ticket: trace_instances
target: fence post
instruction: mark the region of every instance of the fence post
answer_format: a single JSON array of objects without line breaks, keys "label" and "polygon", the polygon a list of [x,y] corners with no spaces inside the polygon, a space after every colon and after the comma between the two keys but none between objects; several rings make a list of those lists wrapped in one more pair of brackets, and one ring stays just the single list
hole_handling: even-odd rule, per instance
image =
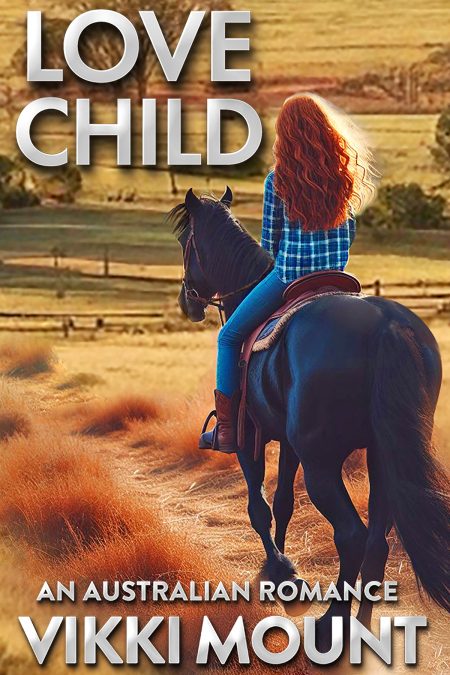
[{"label": "fence post", "polygon": [[62,325],[63,334],[64,338],[68,338],[69,336],[70,329],[70,325],[69,321],[65,318],[63,318]]},{"label": "fence post", "polygon": [[103,258],[104,268],[104,275],[105,277],[109,277],[110,260],[109,255],[109,247],[107,244],[104,248],[104,254]]},{"label": "fence post", "polygon": [[381,296],[381,281],[378,279],[377,278],[374,282],[373,286],[374,288],[374,295],[377,296]]}]

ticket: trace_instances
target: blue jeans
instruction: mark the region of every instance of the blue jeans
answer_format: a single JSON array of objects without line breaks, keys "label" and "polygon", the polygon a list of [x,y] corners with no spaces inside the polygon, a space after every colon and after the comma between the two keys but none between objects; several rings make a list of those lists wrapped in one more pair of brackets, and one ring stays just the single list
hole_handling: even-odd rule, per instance
[{"label": "blue jeans", "polygon": [[279,279],[274,270],[249,293],[237,308],[220,331],[218,340],[217,375],[217,389],[228,396],[232,396],[240,383],[239,362],[242,343],[253,331],[281,305],[284,291],[288,285]]}]

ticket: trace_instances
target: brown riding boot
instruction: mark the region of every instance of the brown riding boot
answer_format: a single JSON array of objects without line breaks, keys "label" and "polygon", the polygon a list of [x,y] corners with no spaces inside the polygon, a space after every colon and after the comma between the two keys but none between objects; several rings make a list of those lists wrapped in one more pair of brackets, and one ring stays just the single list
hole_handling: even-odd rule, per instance
[{"label": "brown riding boot", "polygon": [[[240,390],[235,391],[231,398],[219,391],[215,390],[215,398],[216,410],[211,412],[205,422],[199,441],[199,449],[210,449],[219,451],[230,454],[237,451],[237,423],[240,395]],[[216,416],[217,420],[216,425],[212,431],[205,431],[208,423],[212,416]]]}]

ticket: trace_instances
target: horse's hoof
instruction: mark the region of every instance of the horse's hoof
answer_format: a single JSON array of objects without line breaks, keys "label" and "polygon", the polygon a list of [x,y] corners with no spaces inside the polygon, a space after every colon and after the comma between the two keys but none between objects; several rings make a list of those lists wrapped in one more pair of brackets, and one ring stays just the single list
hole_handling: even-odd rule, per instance
[{"label": "horse's hoof", "polygon": [[303,600],[299,597],[304,585],[309,591],[310,588],[306,581],[298,577],[292,580],[297,587],[298,595],[291,600],[283,600],[279,599],[279,602],[287,615],[295,618],[304,615],[309,609],[312,603],[307,597]]}]

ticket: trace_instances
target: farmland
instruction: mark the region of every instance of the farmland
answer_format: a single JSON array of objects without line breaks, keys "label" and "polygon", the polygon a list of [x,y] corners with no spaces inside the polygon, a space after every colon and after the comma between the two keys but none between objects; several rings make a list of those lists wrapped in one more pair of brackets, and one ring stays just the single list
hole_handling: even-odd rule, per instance
[{"label": "farmland", "polygon": [[[83,171],[83,189],[79,198],[83,203],[104,204],[131,193],[138,206],[151,207],[164,211],[178,199],[173,194],[174,185],[181,195],[190,185],[199,190],[212,189],[219,193],[227,180],[241,201],[243,214],[254,217],[257,213],[262,187],[263,170],[271,165],[274,121],[280,103],[286,93],[299,89],[320,87],[320,82],[395,68],[409,67],[446,43],[449,7],[440,0],[415,2],[413,8],[404,0],[389,3],[375,0],[358,7],[349,0],[340,3],[330,0],[321,3],[286,0],[273,6],[262,0],[253,0],[246,5],[253,13],[251,57],[242,56],[239,64],[252,66],[253,83],[250,94],[262,119],[265,133],[263,146],[258,155],[262,175],[249,178],[244,167],[237,167],[225,177],[216,172],[208,178],[197,173],[176,173],[171,178],[164,168],[167,139],[164,99],[175,94],[185,94],[188,102],[183,107],[183,146],[186,151],[205,153],[205,97],[221,94],[209,82],[208,34],[203,36],[188,68],[181,87],[170,90],[161,86],[161,76],[155,83],[155,95],[161,99],[162,106],[158,120],[158,171],[140,167],[140,143],[139,104],[134,105],[136,121],[133,125],[134,168],[118,170],[115,164],[115,149],[113,141],[95,140],[95,165]],[[340,98],[339,93],[332,96],[349,112],[357,112],[355,118],[372,138],[385,182],[417,181],[427,189],[442,181],[430,154],[438,114],[445,103],[428,115],[402,104],[401,114],[386,114],[384,100],[365,95],[362,101]],[[13,7],[4,5],[0,30],[3,48],[0,57],[6,80],[18,93],[0,111],[0,149],[7,154],[16,153],[15,120],[23,105],[38,93],[29,89],[22,74],[8,69],[8,61],[24,38],[24,15],[29,5],[23,1]],[[34,135],[39,146],[50,152],[67,146],[73,157],[74,122],[56,116],[44,117],[34,125]],[[241,145],[245,129],[241,124],[231,122],[225,126],[224,143],[230,151]],[[95,101],[95,92],[92,97],[98,122],[114,120],[114,101]],[[39,8],[51,15],[73,15],[72,9],[46,1]]]},{"label": "farmland", "polygon": [[[38,209],[3,212],[0,233],[0,291],[4,296],[3,307],[8,306],[8,295],[12,295],[23,306],[18,297],[21,293],[28,295],[29,309],[36,308],[35,298],[41,295],[44,306],[69,310],[85,300],[88,306],[101,306],[113,308],[114,303],[131,303],[131,307],[165,306],[167,300],[172,301],[181,272],[181,251],[162,213],[140,210],[74,209]],[[361,230],[355,240],[349,269],[367,284],[378,278],[385,282],[428,280],[446,280],[448,275],[445,261],[450,243],[450,232],[422,232],[406,231],[398,232]],[[260,221],[244,216],[242,221],[257,239],[260,231]],[[110,279],[102,278],[105,246],[108,250]],[[55,297],[61,282],[65,287],[65,297],[58,301]],[[133,277],[151,277],[152,283],[133,281]],[[53,249],[61,253],[55,269]],[[239,203],[234,212],[240,215]],[[131,278],[114,279],[114,275]]]},{"label": "farmland", "polygon": [[[44,627],[50,611],[33,602],[42,579],[173,578],[255,580],[263,560],[260,542],[248,523],[246,487],[234,457],[198,452],[197,441],[203,419],[212,406],[217,325],[193,326],[181,317],[175,304],[181,275],[181,251],[163,217],[190,187],[220,195],[228,182],[236,195],[232,209],[255,237],[259,237],[264,169],[270,166],[276,108],[287,89],[332,84],[344,78],[412,66],[448,41],[450,6],[442,0],[367,0],[281,1],[248,0],[253,16],[251,32],[253,91],[266,133],[257,176],[244,166],[227,173],[169,173],[161,161],[158,171],[138,167],[125,170],[116,168],[114,143],[95,141],[95,166],[82,171],[83,187],[74,206],[1,211],[0,216],[0,529],[0,582],[4,591],[0,599],[0,671],[14,675],[37,673],[18,628],[17,612],[34,615]],[[394,293],[439,294],[450,289],[450,231],[372,231],[359,228],[348,267],[365,285],[381,279],[384,294],[392,283],[429,285],[396,288]],[[338,99],[371,135],[385,183],[415,181],[428,190],[442,180],[431,155],[438,110],[419,114],[400,100],[401,114],[393,114],[386,100],[375,94],[364,99]],[[37,96],[9,61],[24,39],[24,19],[27,9],[40,9],[50,16],[74,16],[73,4],[19,0],[13,4],[0,0],[0,72],[13,93],[9,104],[0,106],[0,153],[15,156],[14,120],[26,102]],[[419,597],[411,565],[395,534],[391,534],[386,579],[401,581],[401,604],[377,609],[375,614],[429,615],[430,627],[421,638],[419,673],[449,673],[446,618]],[[286,549],[306,579],[328,583],[337,577],[338,562],[330,528],[309,501],[301,472],[296,481],[296,507]],[[183,143],[186,151],[205,152],[205,97],[219,95],[209,82],[209,63],[206,34],[176,95],[186,94]],[[434,312],[426,318],[441,348],[445,376],[436,416],[435,440],[439,459],[450,466],[450,334],[448,314]],[[74,144],[73,121],[41,119],[34,128],[38,144],[51,152]],[[345,472],[346,484],[363,519],[367,518],[368,488],[363,454],[358,452]],[[276,486],[278,446],[268,445],[266,491],[271,500]],[[114,103],[94,98],[98,122],[114,118]],[[242,141],[242,128],[228,125],[225,142],[230,151]],[[163,101],[158,122],[158,152],[164,158],[166,135]],[[117,613],[149,614],[148,607],[117,607]],[[185,611],[190,627],[198,623],[201,607]],[[162,100],[173,94],[158,80],[154,94]],[[75,327],[64,338],[61,316],[73,318]],[[244,609],[251,623],[265,613],[260,607]],[[362,673],[386,672],[379,664],[368,663]],[[399,657],[390,672],[404,672]],[[61,675],[61,667],[49,665],[49,674]],[[139,128],[136,124],[133,145],[139,149]],[[127,314],[122,323],[109,314]]]}]

